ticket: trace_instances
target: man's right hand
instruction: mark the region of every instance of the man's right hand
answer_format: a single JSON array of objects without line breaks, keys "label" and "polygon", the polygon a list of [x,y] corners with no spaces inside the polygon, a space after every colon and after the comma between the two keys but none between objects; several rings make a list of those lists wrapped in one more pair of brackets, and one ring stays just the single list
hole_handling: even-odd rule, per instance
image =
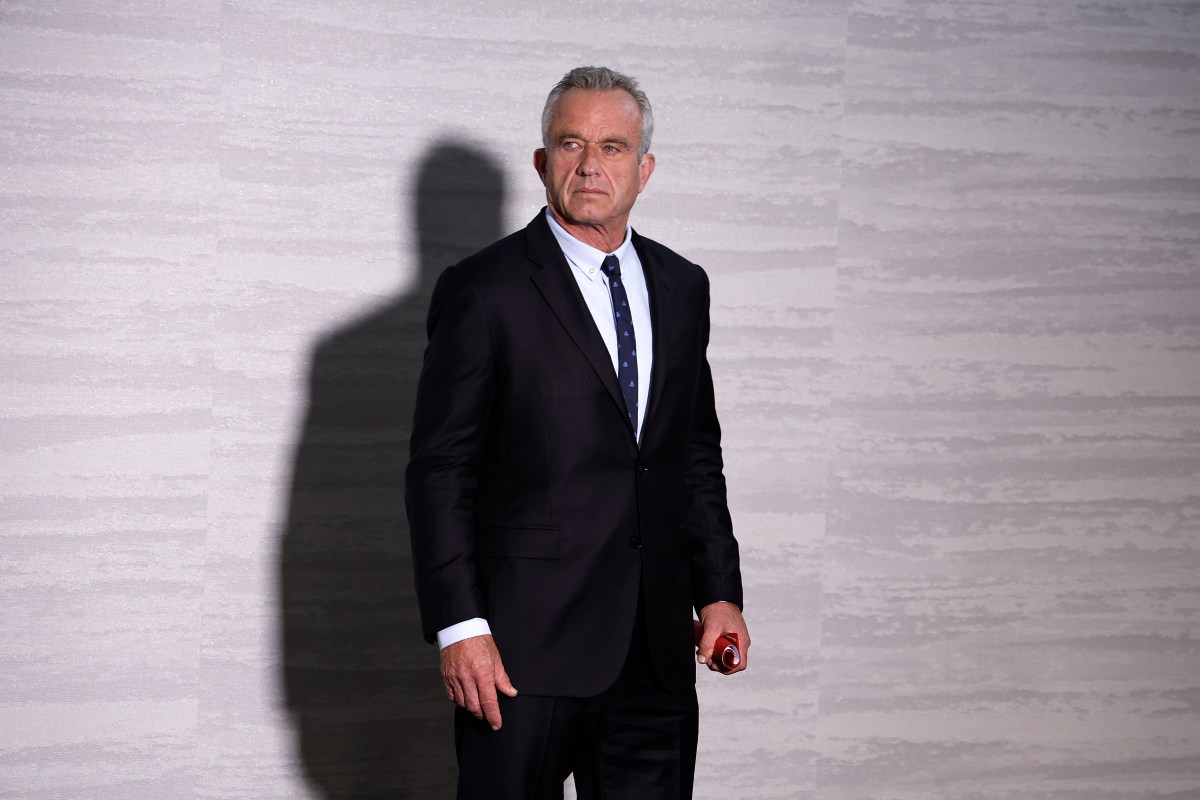
[{"label": "man's right hand", "polygon": [[483,635],[465,639],[450,645],[440,651],[441,672],[448,697],[478,719],[485,720],[495,731],[501,727],[501,718],[497,696],[497,689],[510,697],[516,697],[517,691],[512,685],[504,669],[492,635]]}]

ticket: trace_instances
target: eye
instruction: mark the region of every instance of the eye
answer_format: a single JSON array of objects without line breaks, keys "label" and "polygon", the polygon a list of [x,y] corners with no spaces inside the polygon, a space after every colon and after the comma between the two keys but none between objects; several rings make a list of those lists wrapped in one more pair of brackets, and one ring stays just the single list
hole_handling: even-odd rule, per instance
[{"label": "eye", "polygon": [[611,144],[604,145],[604,152],[611,154],[619,153],[619,148],[615,145]]},{"label": "eye", "polygon": [[568,140],[563,142],[562,145],[563,149],[571,150],[576,149],[581,145],[576,141],[572,141]]}]

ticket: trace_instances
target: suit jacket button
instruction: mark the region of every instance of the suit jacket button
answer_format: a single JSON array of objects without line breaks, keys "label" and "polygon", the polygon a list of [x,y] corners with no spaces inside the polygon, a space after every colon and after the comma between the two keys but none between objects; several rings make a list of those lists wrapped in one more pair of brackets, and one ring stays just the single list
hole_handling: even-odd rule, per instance
[{"label": "suit jacket button", "polygon": [[638,549],[641,547],[642,543],[640,536],[635,535],[631,537],[630,542],[631,547]]},{"label": "suit jacket button", "polygon": [[637,473],[640,475],[644,475],[648,472],[648,468],[644,466],[639,466],[637,469]]}]

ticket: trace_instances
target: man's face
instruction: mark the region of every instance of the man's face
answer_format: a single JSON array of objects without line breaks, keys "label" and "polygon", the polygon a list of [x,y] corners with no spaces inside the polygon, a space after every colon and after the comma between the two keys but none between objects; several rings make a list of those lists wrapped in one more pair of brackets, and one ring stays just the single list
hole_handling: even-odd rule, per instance
[{"label": "man's face", "polygon": [[623,90],[605,91],[570,89],[558,101],[550,124],[547,145],[535,152],[535,165],[546,188],[547,200],[557,219],[568,227],[597,228],[623,236],[629,212],[653,171],[654,157],[649,154],[638,160],[641,125],[640,109],[632,96]]}]

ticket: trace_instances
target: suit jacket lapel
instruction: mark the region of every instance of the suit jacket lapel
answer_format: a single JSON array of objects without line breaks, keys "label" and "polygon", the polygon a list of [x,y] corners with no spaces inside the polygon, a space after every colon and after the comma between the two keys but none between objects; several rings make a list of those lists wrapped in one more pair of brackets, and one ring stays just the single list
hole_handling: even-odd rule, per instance
[{"label": "suit jacket lapel", "polygon": [[543,209],[526,228],[527,256],[542,267],[531,277],[534,283],[565,330],[586,358],[597,376],[605,387],[622,418],[629,422],[609,353],[575,282],[566,259],[554,238],[545,219]]},{"label": "suit jacket lapel", "polygon": [[653,431],[653,417],[663,392],[667,367],[672,319],[671,288],[663,264],[655,259],[638,234],[633,232],[633,243],[642,264],[650,300],[651,322],[653,329],[653,359],[648,404],[643,423],[643,443],[647,434]]}]

